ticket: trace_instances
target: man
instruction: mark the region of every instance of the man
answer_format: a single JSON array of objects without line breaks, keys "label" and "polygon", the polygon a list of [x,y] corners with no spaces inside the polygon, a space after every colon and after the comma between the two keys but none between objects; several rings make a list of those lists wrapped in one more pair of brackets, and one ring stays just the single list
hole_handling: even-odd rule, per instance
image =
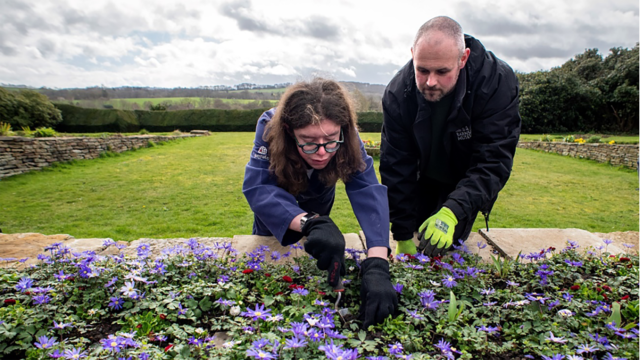
[{"label": "man", "polygon": [[418,250],[429,256],[443,255],[457,240],[467,240],[479,210],[484,214],[487,225],[490,211],[510,175],[521,125],[518,107],[518,81],[512,69],[490,52],[476,39],[463,33],[459,23],[447,17],[436,17],[426,22],[418,31],[411,49],[412,59],[395,76],[387,86],[382,100],[384,116],[381,146],[380,171],[382,183],[388,187],[391,229],[394,239],[398,241],[396,253],[414,254],[418,251],[412,239],[417,230],[420,243]]}]

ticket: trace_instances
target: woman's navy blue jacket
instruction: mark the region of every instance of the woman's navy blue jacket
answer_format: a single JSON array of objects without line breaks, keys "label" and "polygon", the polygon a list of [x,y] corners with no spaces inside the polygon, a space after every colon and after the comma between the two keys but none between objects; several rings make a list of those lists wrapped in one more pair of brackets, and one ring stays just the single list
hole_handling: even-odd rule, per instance
[{"label": "woman's navy blue jacket", "polygon": [[[243,192],[255,216],[253,230],[254,235],[274,236],[285,246],[295,243],[302,237],[301,233],[288,229],[291,221],[302,212],[314,212],[324,215],[329,215],[335,196],[335,186],[326,187],[319,179],[317,170],[309,171],[309,186],[307,190],[295,196],[278,186],[276,177],[269,170],[269,145],[264,139],[265,128],[274,115],[275,108],[264,112],[257,122],[254,144],[248,164],[246,165],[243,186]],[[365,235],[367,248],[378,246],[389,247],[389,213],[386,186],[380,184],[376,177],[373,160],[365,151],[364,144],[360,141],[361,153],[366,166],[365,170],[356,172],[345,185],[345,189],[357,219]]]}]

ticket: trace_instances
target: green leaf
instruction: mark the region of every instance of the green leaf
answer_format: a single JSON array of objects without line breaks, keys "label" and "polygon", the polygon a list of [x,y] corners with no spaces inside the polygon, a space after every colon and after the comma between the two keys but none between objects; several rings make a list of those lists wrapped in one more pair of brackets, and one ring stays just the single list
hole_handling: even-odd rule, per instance
[{"label": "green leaf", "polygon": [[209,297],[204,297],[199,303],[200,308],[204,311],[208,311],[211,307],[212,306],[212,302],[210,301]]},{"label": "green leaf", "polygon": [[198,304],[194,299],[187,299],[185,302],[188,308],[193,309],[197,308]]},{"label": "green leaf", "polygon": [[263,298],[264,306],[268,307],[272,304],[273,304],[275,300],[273,296],[269,295],[264,295]]},{"label": "green leaf", "polygon": [[450,293],[450,301],[448,311],[448,316],[449,322],[454,322],[457,317],[456,314],[457,310],[457,306],[456,299],[454,294],[451,290]]},{"label": "green leaf", "polygon": [[358,337],[360,340],[361,341],[365,341],[366,337],[366,332],[364,331],[359,331],[358,333]]},{"label": "green leaf", "polygon": [[614,302],[612,305],[612,312],[611,316],[607,319],[607,323],[610,324],[615,322],[615,323],[618,327],[622,325],[620,306],[619,302]]}]

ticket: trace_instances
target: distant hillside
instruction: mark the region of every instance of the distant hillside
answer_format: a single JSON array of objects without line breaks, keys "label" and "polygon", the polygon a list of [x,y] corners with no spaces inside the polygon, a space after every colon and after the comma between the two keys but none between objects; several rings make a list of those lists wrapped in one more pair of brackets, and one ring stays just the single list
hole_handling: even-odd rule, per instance
[{"label": "distant hillside", "polygon": [[[131,87],[127,86],[110,88],[106,87],[99,87],[52,89],[44,87],[40,88],[31,88],[23,85],[1,84],[5,89],[18,91],[25,89],[34,90],[47,96],[51,101],[69,103],[84,107],[97,108],[117,108],[130,109],[124,104],[114,103],[114,100],[157,99],[163,99],[169,109],[208,108],[225,108],[229,106],[227,101],[218,102],[228,104],[216,106],[211,99],[253,100],[257,102],[250,108],[258,108],[269,102],[277,102],[284,92],[289,83],[269,85],[260,85],[244,83],[233,86],[226,86],[220,85],[191,88],[181,88]],[[380,102],[385,85],[354,82],[341,82],[353,96],[357,104],[357,111],[382,111]],[[242,108],[238,104],[236,108]],[[210,101],[211,105],[207,105]]]}]

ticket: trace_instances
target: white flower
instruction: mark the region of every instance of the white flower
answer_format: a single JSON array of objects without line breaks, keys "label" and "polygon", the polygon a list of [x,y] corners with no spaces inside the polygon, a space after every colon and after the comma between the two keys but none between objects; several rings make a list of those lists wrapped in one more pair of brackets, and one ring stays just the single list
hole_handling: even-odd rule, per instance
[{"label": "white flower", "polygon": [[430,280],[430,284],[435,287],[437,287],[441,286],[441,284],[437,282]]},{"label": "white flower", "polygon": [[234,316],[240,314],[241,310],[239,306],[234,306],[230,308],[230,314]]},{"label": "white flower", "polygon": [[135,289],[135,285],[133,281],[129,282],[125,282],[125,284],[120,290],[122,294],[129,297],[133,297],[137,295],[137,290]]},{"label": "white flower", "polygon": [[201,334],[205,331],[201,328],[197,328],[196,330],[195,328],[195,332],[198,334]]},{"label": "white flower", "polygon": [[349,269],[350,272],[354,270],[356,268],[354,266],[350,266]]},{"label": "white flower", "polygon": [[573,316],[573,314],[570,310],[566,309],[562,309],[558,311],[557,314],[564,318],[567,318]]},{"label": "white flower", "polygon": [[228,349],[232,348],[235,344],[240,343],[240,341],[229,341],[222,344],[223,348]]},{"label": "white flower", "polygon": [[96,314],[96,309],[91,309],[87,311],[88,315],[90,315],[91,316]]}]

